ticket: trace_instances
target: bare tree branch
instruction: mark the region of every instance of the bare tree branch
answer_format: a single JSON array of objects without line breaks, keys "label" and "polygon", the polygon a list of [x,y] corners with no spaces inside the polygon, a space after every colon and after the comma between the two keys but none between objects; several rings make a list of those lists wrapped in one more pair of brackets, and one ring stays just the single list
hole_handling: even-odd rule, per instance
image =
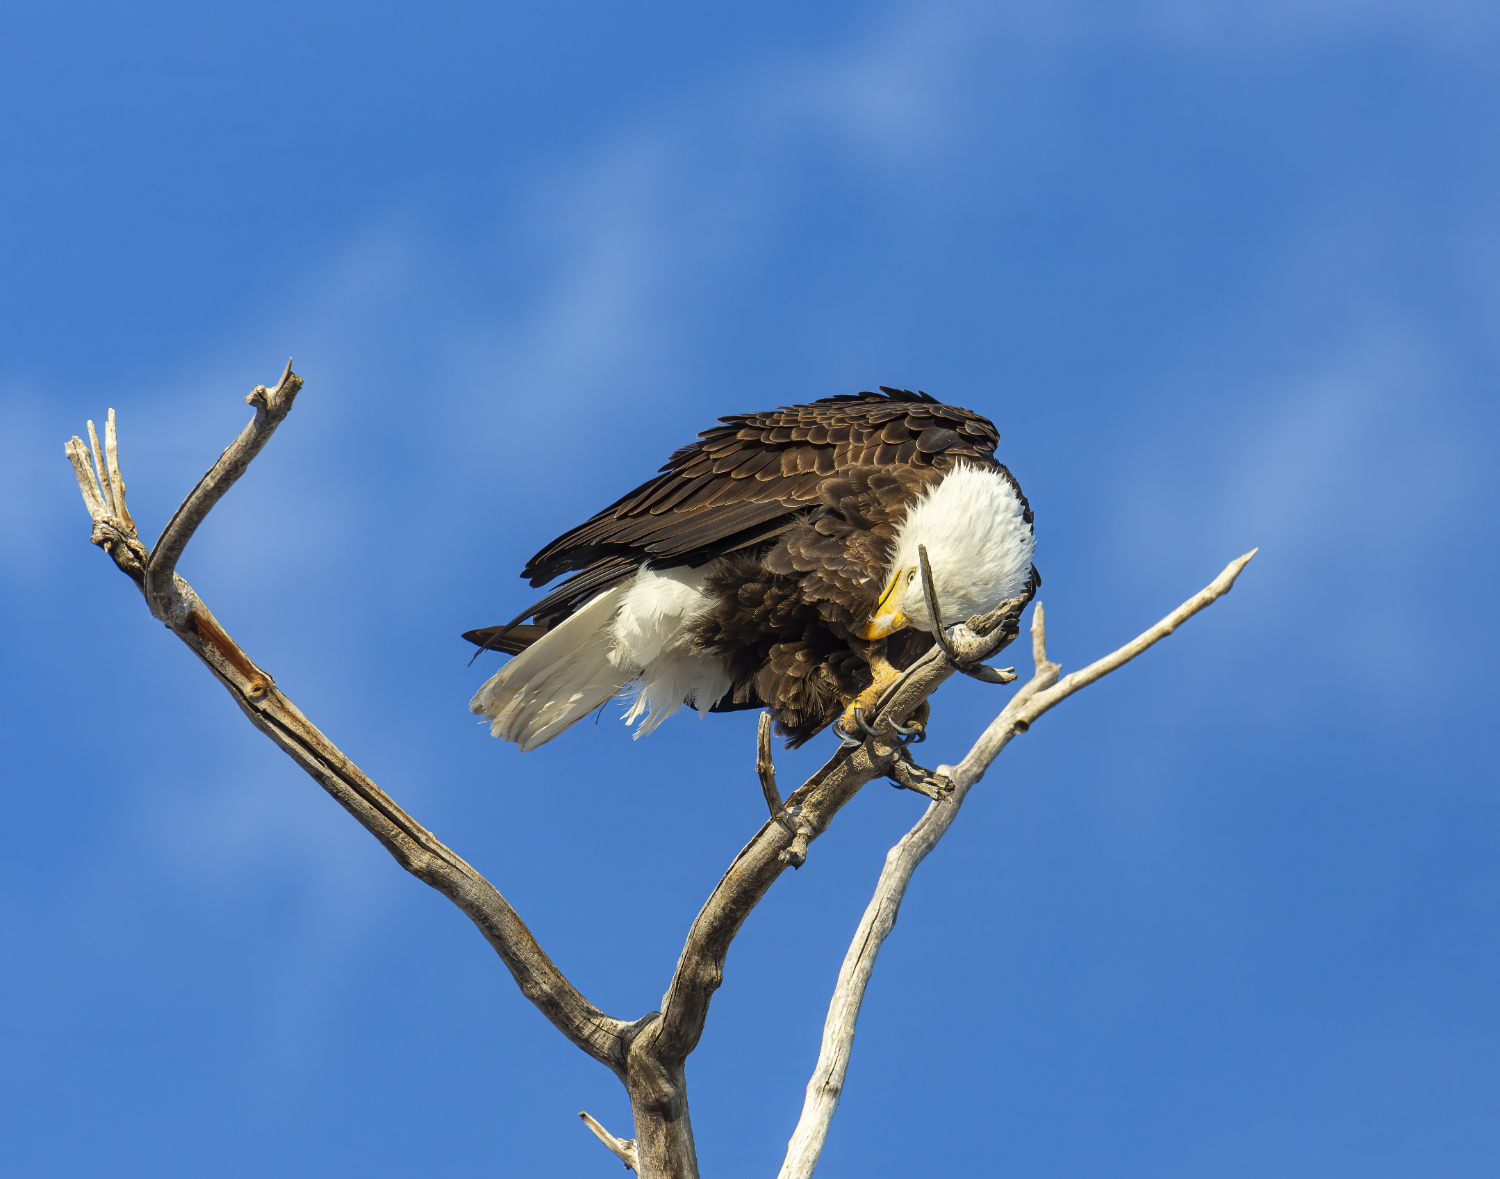
[{"label": "bare tree branch", "polygon": [[[784,868],[802,863],[808,845],[865,783],[890,771],[906,754],[894,731],[955,669],[938,651],[918,661],[878,703],[873,720],[880,735],[838,753],[795,792],[735,860],[692,925],[661,1010],[629,1024],[597,1010],[558,970],[505,899],[488,881],[400,807],[307,719],[229,634],[175,569],[189,539],[213,507],[248,467],[292,405],[302,382],[289,366],[273,390],[258,385],[249,398],[257,414],[183,502],[149,555],[126,511],[112,429],[107,431],[106,460],[75,437],[65,447],[94,526],[91,537],[141,589],[151,610],[209,667],[251,722],[307,772],[388,849],[402,867],[449,897],[474,922],[508,967],[522,991],[572,1042],[616,1072],[625,1083],[635,1117],[638,1171],[651,1179],[695,1179],[697,1164],[686,1100],[685,1061],[701,1036],[710,997],[721,983],[728,947],[746,917]],[[955,627],[951,642],[968,663],[1002,650],[1015,632],[992,622],[976,631]]]},{"label": "bare tree branch", "polygon": [[1015,638],[1024,599],[1003,603],[989,614],[950,629],[886,691],[864,724],[868,739],[839,751],[783,802],[775,782],[766,717],[759,733],[757,766],[771,818],[737,856],[693,922],[660,1010],[631,1023],[609,1016],[589,1003],[550,960],[512,907],[486,879],[401,808],[307,719],[217,621],[176,568],[196,528],[245,471],[291,408],[302,383],[289,364],[274,388],[257,386],[246,400],[256,408],[255,416],[179,507],[149,554],[127,509],[112,409],[102,451],[92,421],[88,446],[75,436],[65,448],[94,527],[91,537],[138,586],[154,614],[205,663],[246,715],[386,847],[401,866],[451,899],[481,930],[529,1000],[571,1041],[619,1075],[631,1099],[636,1139],[617,1139],[586,1114],[580,1115],[607,1146],[646,1179],[697,1179],[697,1164],[686,1098],[685,1061],[700,1039],[712,995],[721,983],[729,946],[746,917],[785,868],[803,864],[809,844],[825,831],[838,811],[868,782],[884,774],[935,799],[923,820],[942,819],[932,843],[946,828],[966,792],[1014,731],[1024,731],[1031,718],[1172,630],[1187,615],[1179,611],[1131,647],[1054,686],[1057,669],[1022,688],[1000,719],[1014,722],[995,744],[991,728],[957,770],[935,775],[913,763],[902,739],[915,731],[902,725],[955,670],[1000,683],[1014,676],[980,665]]},{"label": "bare tree branch", "polygon": [[860,1007],[881,946],[893,928],[912,873],[952,825],[966,795],[1015,734],[1027,732],[1036,719],[1071,694],[1116,669],[1174,631],[1178,625],[1228,592],[1256,549],[1229,564],[1215,581],[1136,639],[1080,671],[1059,680],[1060,666],[1047,660],[1045,644],[1045,615],[1040,601],[1034,608],[1032,625],[1034,674],[1015,694],[957,767],[938,767],[953,784],[953,794],[942,801],[934,801],[908,833],[888,853],[877,885],[844,959],[827,1016],[817,1065],[807,1087],[803,1109],[777,1179],[809,1179],[816,1167],[842,1093]]},{"label": "bare tree branch", "polygon": [[134,529],[135,525],[126,504],[126,487],[118,462],[118,454],[115,411],[111,408],[108,412],[106,427],[106,453],[108,473],[112,491],[112,499],[116,515],[126,527]]},{"label": "bare tree branch", "polygon": [[[701,1038],[713,992],[721,985],[729,947],[747,917],[786,867],[799,865],[807,854],[807,844],[825,832],[836,814],[868,782],[889,773],[906,752],[894,730],[957,668],[936,646],[910,667],[877,704],[871,728],[884,736],[871,737],[857,747],[842,749],[786,799],[785,810],[794,823],[769,820],[733,861],[692,924],[660,1011],[640,1020],[629,1050],[627,1086],[636,1112],[637,1146],[644,1175],[697,1175],[693,1172],[666,1169],[692,1147],[684,1087],[684,1062]],[[1020,599],[1002,604],[991,614],[951,629],[950,641],[961,660],[970,665],[999,653],[1016,635],[1016,618],[1026,602]]]},{"label": "bare tree branch", "polygon": [[290,358],[281,377],[272,389],[258,384],[245,399],[256,411],[253,419],[202,478],[174,513],[152,550],[148,570],[148,599],[155,593],[166,593],[179,560],[193,534],[217,502],[242,475],[289,412],[303,383],[302,378],[294,373]]},{"label": "bare tree branch", "polygon": [[1230,563],[1212,583],[1130,643],[1084,668],[1063,678],[1053,686],[1028,696],[1024,707],[1008,718],[1003,713],[993,721],[960,764],[956,772],[977,782],[1013,735],[1026,732],[1034,721],[1064,699],[1128,662],[1162,639],[1173,633],[1178,626],[1228,592],[1243,569],[1258,552],[1257,548]]},{"label": "bare tree branch", "polygon": [[[65,448],[94,524],[93,538],[146,593],[148,571],[159,601],[168,600],[171,608],[157,613],[223,684],[250,721],[282,749],[387,848],[403,868],[447,896],[470,917],[503,960],[522,991],[555,1026],[584,1051],[622,1075],[632,1025],[604,1014],[587,1001],[553,964],[513,908],[485,878],[402,809],[302,714],[224,630],[187,583],[175,574],[175,565],[194,529],[245,469],[289,409],[302,380],[288,368],[273,391],[259,385],[249,398],[257,410],[255,418],[187,498],[149,559],[124,508],[124,481],[118,472],[112,410],[106,436],[110,461],[89,466],[90,451],[76,436]],[[170,577],[172,589],[162,593],[162,579]]]},{"label": "bare tree branch", "polygon": [[[746,917],[788,863],[780,855],[797,838],[778,822],[768,822],[739,854],[695,919],[664,1002],[660,1026],[644,1028],[631,1052],[653,1049],[665,1060],[686,1058],[700,1037],[710,997],[721,982],[727,948]],[[936,646],[909,668],[878,704],[871,728],[888,735],[870,738],[858,747],[840,750],[786,800],[787,809],[798,805],[811,841],[826,831],[835,814],[869,781],[887,774],[905,751],[892,726],[902,723],[956,668]],[[950,640],[962,661],[972,663],[993,656],[1014,638],[1014,627],[997,625],[1003,611],[1018,613],[1025,601],[1004,602],[987,629],[974,630],[991,616],[952,628]]]}]

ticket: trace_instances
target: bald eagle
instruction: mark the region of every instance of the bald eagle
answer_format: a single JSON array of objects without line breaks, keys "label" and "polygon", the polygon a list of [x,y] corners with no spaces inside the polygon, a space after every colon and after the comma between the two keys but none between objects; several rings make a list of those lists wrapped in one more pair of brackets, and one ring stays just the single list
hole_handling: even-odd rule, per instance
[{"label": "bald eagle", "polygon": [[1000,436],[987,418],[924,394],[881,386],[881,392],[834,396],[807,404],[727,417],[670,456],[657,476],[544,547],[521,572],[535,586],[572,574],[509,624],[466,632],[465,640],[515,656],[472,697],[471,711],[491,718],[491,733],[528,751],[542,745],[619,694],[632,698],[624,719],[643,736],[685,703],[705,712],[767,707],[789,746],[800,745],[835,722],[850,732],[855,708],[867,707],[935,641],[919,568],[919,545],[927,551],[942,625],[950,626],[1014,598],[1031,598],[1041,581],[1033,564],[1033,513],[1015,478],[993,455]]}]

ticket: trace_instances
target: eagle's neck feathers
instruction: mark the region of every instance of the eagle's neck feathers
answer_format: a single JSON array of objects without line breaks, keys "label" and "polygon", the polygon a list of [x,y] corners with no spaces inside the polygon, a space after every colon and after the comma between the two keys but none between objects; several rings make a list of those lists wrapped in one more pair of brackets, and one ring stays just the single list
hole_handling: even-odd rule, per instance
[{"label": "eagle's neck feathers", "polygon": [[890,586],[893,578],[905,580],[904,592],[898,581],[892,598],[911,625],[926,632],[933,630],[922,587],[918,545],[926,547],[943,624],[949,626],[990,610],[1002,601],[1022,595],[1031,575],[1034,541],[1032,526],[1024,520],[1025,508],[1010,481],[998,471],[959,463],[944,479],[927,489],[911,506],[892,543],[892,557],[881,585]]}]

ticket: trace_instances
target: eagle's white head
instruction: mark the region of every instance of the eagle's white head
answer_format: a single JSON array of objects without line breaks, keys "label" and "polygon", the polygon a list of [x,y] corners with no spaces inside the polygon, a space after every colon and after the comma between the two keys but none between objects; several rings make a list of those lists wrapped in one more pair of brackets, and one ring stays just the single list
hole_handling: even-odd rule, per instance
[{"label": "eagle's white head", "polygon": [[896,534],[878,606],[862,635],[868,639],[880,638],[908,626],[931,633],[935,629],[926,604],[920,570],[919,545],[926,548],[943,625],[949,626],[995,608],[1001,601],[1020,596],[1031,574],[1034,545],[1033,528],[1022,518],[1025,510],[1010,481],[994,470],[961,464],[914,501]]}]

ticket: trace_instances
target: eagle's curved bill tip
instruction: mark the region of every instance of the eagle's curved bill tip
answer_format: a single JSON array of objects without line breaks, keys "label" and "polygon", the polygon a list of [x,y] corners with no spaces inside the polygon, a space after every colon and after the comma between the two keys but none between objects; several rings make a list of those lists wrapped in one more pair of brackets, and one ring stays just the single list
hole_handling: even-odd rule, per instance
[{"label": "eagle's curved bill tip", "polygon": [[899,569],[893,574],[884,591],[870,620],[859,633],[860,638],[873,641],[884,638],[910,625],[910,621],[900,608],[904,598],[904,589],[915,576],[916,570]]},{"label": "eagle's curved bill tip", "polygon": [[908,626],[910,621],[901,611],[883,611],[877,613],[860,633],[860,637],[867,640],[877,640],[888,636]]}]

